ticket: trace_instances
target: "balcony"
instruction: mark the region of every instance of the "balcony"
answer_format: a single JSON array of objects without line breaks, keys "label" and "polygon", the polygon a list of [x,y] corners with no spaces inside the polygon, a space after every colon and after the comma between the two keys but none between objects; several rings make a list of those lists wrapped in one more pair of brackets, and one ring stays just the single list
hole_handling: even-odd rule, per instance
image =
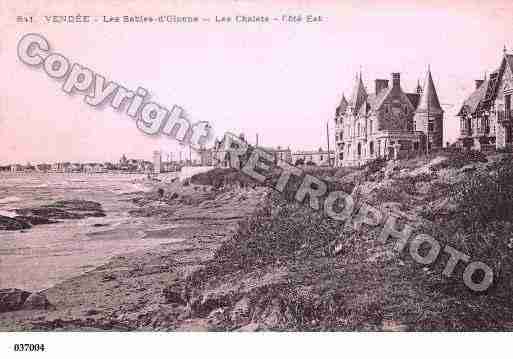
[{"label": "balcony", "polygon": [[509,122],[513,121],[513,110],[509,110],[507,111],[497,111],[497,118],[498,122]]}]

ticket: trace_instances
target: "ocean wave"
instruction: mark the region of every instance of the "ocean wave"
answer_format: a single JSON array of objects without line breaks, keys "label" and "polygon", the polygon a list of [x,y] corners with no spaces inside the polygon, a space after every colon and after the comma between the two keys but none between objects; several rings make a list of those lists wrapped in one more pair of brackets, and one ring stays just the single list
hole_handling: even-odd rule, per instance
[{"label": "ocean wave", "polygon": [[128,194],[138,192],[146,192],[151,191],[151,187],[148,186],[141,183],[135,183],[131,184],[127,187],[120,189],[122,188],[117,188],[110,191],[116,194]]},{"label": "ocean wave", "polygon": [[0,210],[0,216],[8,217],[13,218],[17,216],[18,214],[12,211],[2,210]]},{"label": "ocean wave", "polygon": [[21,198],[13,196],[7,196],[9,197],[0,198],[0,204],[5,204],[9,203],[18,202],[22,200]]}]

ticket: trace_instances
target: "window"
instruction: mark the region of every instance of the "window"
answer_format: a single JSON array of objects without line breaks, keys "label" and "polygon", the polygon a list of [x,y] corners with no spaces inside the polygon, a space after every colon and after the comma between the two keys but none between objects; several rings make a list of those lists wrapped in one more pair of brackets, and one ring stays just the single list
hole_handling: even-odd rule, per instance
[{"label": "window", "polygon": [[434,130],[434,120],[430,119],[428,121],[428,132],[433,132]]},{"label": "window", "polygon": [[369,122],[369,134],[372,134],[373,132],[373,122],[371,119]]},{"label": "window", "polygon": [[357,126],[357,136],[360,136],[360,123],[358,123]]},{"label": "window", "polygon": [[374,143],[371,141],[369,145],[369,149],[370,155],[373,155],[374,153]]},{"label": "window", "polygon": [[505,105],[506,119],[511,120],[509,121],[513,120],[513,115],[511,105],[511,95],[506,95],[505,98]]}]

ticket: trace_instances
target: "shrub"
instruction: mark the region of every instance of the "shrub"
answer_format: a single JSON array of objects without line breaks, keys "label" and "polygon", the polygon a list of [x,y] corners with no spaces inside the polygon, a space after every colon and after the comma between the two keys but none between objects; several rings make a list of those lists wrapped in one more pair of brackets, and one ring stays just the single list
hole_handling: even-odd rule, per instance
[{"label": "shrub", "polygon": [[372,174],[377,172],[379,171],[386,166],[387,162],[388,161],[384,158],[380,157],[377,158],[372,160],[366,163],[362,168],[366,169],[368,174]]},{"label": "shrub", "polygon": [[458,210],[448,218],[441,219],[444,223],[439,223],[434,228],[440,232],[437,237],[444,237],[449,244],[468,255],[475,260],[479,260],[491,266],[496,276],[494,280],[495,285],[489,289],[499,297],[510,298],[513,291],[513,283],[509,275],[513,269],[513,257],[512,253],[513,245],[511,233],[513,226],[512,222],[513,216],[513,163],[504,161],[491,165],[492,169],[491,173],[474,175],[468,180],[451,189],[450,196],[456,200]]},{"label": "shrub", "polygon": [[485,154],[479,151],[471,150],[462,152],[455,150],[448,150],[443,154],[448,157],[441,162],[430,167],[434,171],[446,168],[454,168],[458,169],[472,163],[479,162],[483,163],[488,162],[487,158]]},{"label": "shrub", "polygon": [[410,178],[413,183],[422,182],[430,182],[436,179],[438,177],[434,174],[428,173],[421,173]]},{"label": "shrub", "polygon": [[242,187],[255,185],[257,182],[242,173],[241,172],[231,168],[215,168],[210,171],[193,175],[190,179],[190,183],[197,185],[203,185],[212,186],[215,188],[219,188],[228,185],[238,184],[242,186]]},{"label": "shrub", "polygon": [[513,146],[509,145],[506,146],[502,148],[497,149],[496,152],[499,153],[504,153],[509,154],[513,153]]},{"label": "shrub", "polygon": [[463,228],[473,228],[477,225],[480,226],[485,225],[493,220],[502,221],[513,219],[513,165],[510,163],[506,164],[499,162],[489,174],[482,174],[473,176],[467,181],[461,184],[454,189],[452,195],[459,202],[460,208],[460,215],[459,219]]}]

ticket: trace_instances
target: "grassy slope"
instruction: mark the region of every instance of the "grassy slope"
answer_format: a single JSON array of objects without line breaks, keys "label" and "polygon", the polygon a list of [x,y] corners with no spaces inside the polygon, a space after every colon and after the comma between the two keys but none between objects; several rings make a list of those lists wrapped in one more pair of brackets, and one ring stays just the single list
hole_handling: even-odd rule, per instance
[{"label": "grassy slope", "polygon": [[[486,330],[509,329],[513,322],[510,297],[511,289],[509,281],[511,254],[509,239],[509,208],[513,199],[508,183],[511,158],[506,154],[487,159],[475,154],[444,153],[445,157],[430,169],[427,163],[439,155],[401,161],[395,169],[390,169],[388,179],[384,179],[381,170],[383,164],[373,164],[365,169],[334,179],[334,171],[316,174],[332,180],[332,188],[351,189],[356,183],[373,188],[364,200],[376,206],[397,203],[392,207],[406,215],[424,232],[431,234],[443,244],[447,243],[477,259],[492,265],[499,275],[494,285],[484,294],[476,294],[467,289],[460,279],[464,266],[458,266],[451,279],[440,275],[449,255],[442,254],[432,266],[424,267],[413,262],[406,249],[401,255],[394,252],[392,242],[384,244],[376,240],[381,228],[364,227],[361,231],[356,231],[291,201],[291,194],[284,196],[273,193],[262,208],[250,219],[242,223],[236,236],[221,247],[206,268],[193,274],[187,281],[197,292],[190,297],[196,317],[217,315],[214,327],[221,330],[243,328],[253,325],[252,329],[305,330]],[[500,211],[494,210],[493,204],[499,197],[502,201]],[[424,166],[430,173],[408,174]],[[498,169],[504,169],[502,177],[493,175]],[[495,162],[505,155],[506,161]],[[489,178],[483,187],[483,178]],[[464,225],[470,221],[476,225]]]}]

